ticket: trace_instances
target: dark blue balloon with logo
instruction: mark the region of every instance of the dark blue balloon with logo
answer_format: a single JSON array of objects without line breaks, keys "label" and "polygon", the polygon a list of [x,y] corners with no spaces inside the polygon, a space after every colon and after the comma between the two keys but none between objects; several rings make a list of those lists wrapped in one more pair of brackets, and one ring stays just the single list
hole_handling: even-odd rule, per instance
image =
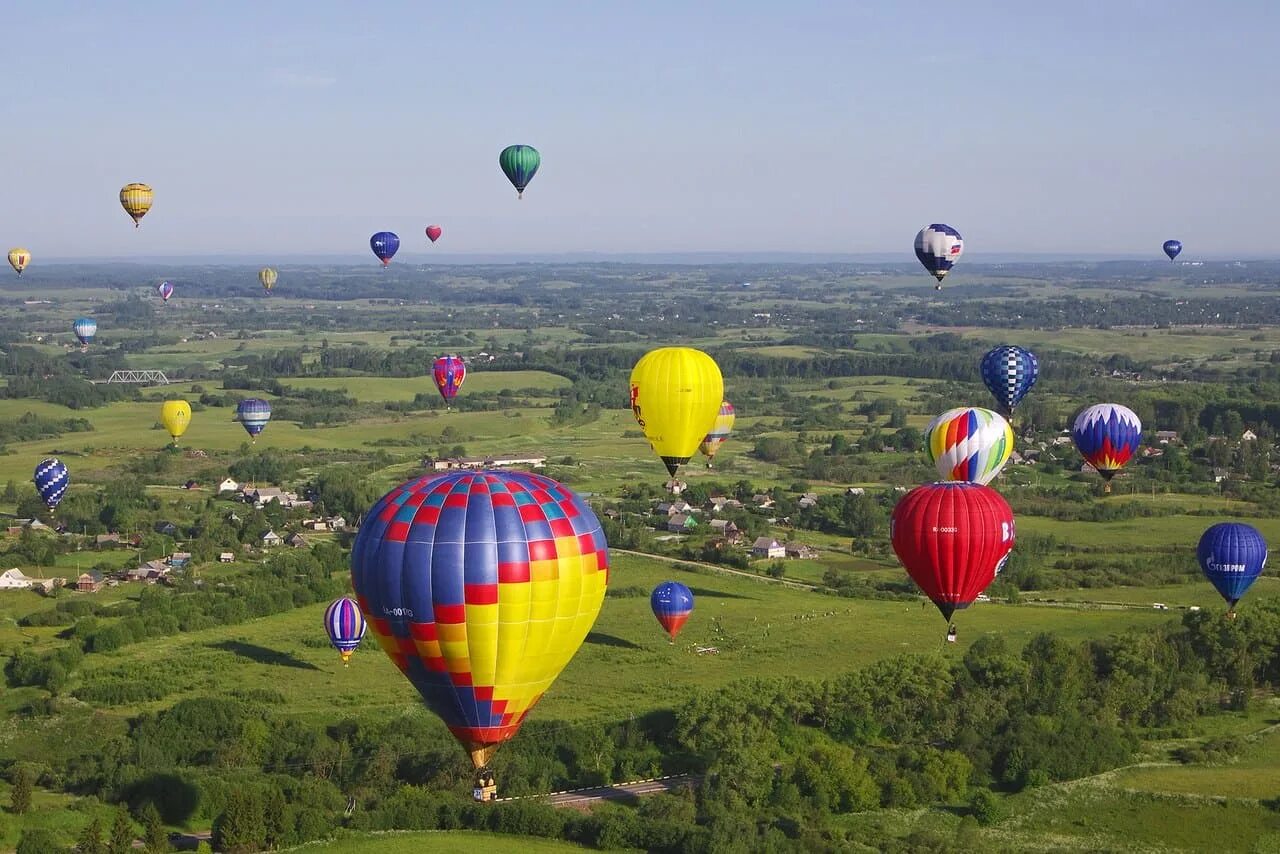
[{"label": "dark blue balloon with logo", "polygon": [[48,458],[38,463],[33,476],[33,481],[40,497],[52,511],[61,500],[69,484],[69,473],[66,465],[56,458]]},{"label": "dark blue balloon with logo", "polygon": [[385,231],[376,233],[370,238],[370,247],[377,258],[383,263],[384,267],[388,265],[400,247],[400,238],[394,233]]},{"label": "dark blue balloon with logo", "polygon": [[1203,533],[1197,548],[1197,557],[1204,574],[1228,603],[1232,609],[1265,568],[1268,553],[1267,544],[1258,530],[1247,524],[1231,522],[1214,524]]},{"label": "dark blue balloon with logo", "polygon": [[1182,245],[1180,241],[1173,239],[1164,242],[1162,248],[1171,261],[1175,259],[1178,254],[1182,251]]}]

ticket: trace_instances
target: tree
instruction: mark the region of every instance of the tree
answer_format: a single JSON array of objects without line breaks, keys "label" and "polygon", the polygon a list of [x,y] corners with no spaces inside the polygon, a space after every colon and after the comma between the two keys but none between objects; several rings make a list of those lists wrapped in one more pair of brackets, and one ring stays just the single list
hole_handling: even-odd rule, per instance
[{"label": "tree", "polygon": [[135,835],[135,828],[126,808],[120,807],[116,813],[107,847],[108,854],[131,854]]},{"label": "tree", "polygon": [[84,829],[78,839],[77,844],[79,854],[107,854],[107,849],[102,837],[103,829],[101,819],[95,815],[91,821]]},{"label": "tree", "polygon": [[987,826],[1000,821],[1004,815],[1004,806],[999,796],[988,789],[980,788],[974,792],[970,800],[970,807],[972,814],[980,825]]},{"label": "tree", "polygon": [[16,814],[24,814],[31,809],[34,780],[29,768],[25,766],[20,766],[13,777],[11,793],[11,811]]},{"label": "tree", "polygon": [[216,849],[227,854],[245,854],[261,849],[265,842],[266,831],[261,800],[256,792],[237,789],[231,792],[224,812],[215,820],[213,830],[213,844]]},{"label": "tree", "polygon": [[143,808],[139,817],[144,825],[144,833],[143,840],[147,854],[168,854],[171,850],[168,832],[165,828],[158,810],[152,803],[148,802]]},{"label": "tree", "polygon": [[24,831],[14,854],[66,854],[67,848],[52,831],[42,828],[32,828]]}]

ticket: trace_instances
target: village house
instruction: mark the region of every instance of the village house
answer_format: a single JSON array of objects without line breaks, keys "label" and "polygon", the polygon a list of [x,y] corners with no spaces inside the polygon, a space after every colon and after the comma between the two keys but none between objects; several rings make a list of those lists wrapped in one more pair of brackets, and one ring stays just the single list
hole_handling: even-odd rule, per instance
[{"label": "village house", "polygon": [[680,495],[688,486],[685,481],[673,478],[666,482],[665,487],[672,495]]},{"label": "village house", "polygon": [[12,536],[20,536],[25,529],[36,530],[51,530],[49,526],[37,519],[20,518],[14,520],[15,524],[8,527],[6,532]]},{"label": "village house", "polygon": [[155,584],[167,578],[170,573],[170,567],[162,560],[150,560],[133,569],[126,570],[118,576],[122,581],[131,582],[139,582],[149,584]]},{"label": "village house", "polygon": [[541,468],[545,467],[546,461],[545,455],[528,454],[530,455],[505,455],[482,457],[466,457],[439,459],[430,462],[435,471],[463,470],[473,470],[493,468],[516,467]]},{"label": "village house", "polygon": [[767,494],[757,494],[752,496],[752,504],[759,509],[768,509],[773,507],[775,503],[771,496]]},{"label": "village house", "polygon": [[818,497],[816,493],[808,492],[803,494],[797,503],[799,508],[803,509],[815,507],[818,503]]},{"label": "village house", "polygon": [[34,580],[28,577],[18,568],[13,568],[0,574],[0,590],[7,589],[28,589],[33,586]]},{"label": "village house", "polygon": [[101,572],[93,571],[78,576],[75,589],[79,592],[84,592],[97,593],[102,587],[104,582]]},{"label": "village house", "polygon": [[1246,429],[1241,436],[1241,441],[1256,441],[1258,438],[1257,434],[1251,429]]},{"label": "village house", "polygon": [[95,545],[99,547],[109,545],[119,545],[121,542],[121,537],[119,533],[112,533],[100,534],[95,536]]},{"label": "village house", "polygon": [[166,521],[159,521],[154,526],[155,532],[164,536],[173,537],[177,536],[177,527],[172,522]]},{"label": "village house", "polygon": [[818,557],[818,552],[808,545],[796,543],[787,543],[785,546],[785,554],[788,558],[799,559],[814,559]]},{"label": "village house", "polygon": [[184,569],[190,562],[193,556],[189,553],[181,552],[175,552],[167,559],[167,565],[173,569]]},{"label": "village house", "polygon": [[768,537],[760,537],[755,540],[751,551],[752,557],[759,558],[784,558],[786,555],[786,548],[776,540]]},{"label": "village house", "polygon": [[283,541],[281,537],[273,531],[269,530],[260,537],[261,543],[264,548],[269,548],[279,546]]},{"label": "village house", "polygon": [[1212,477],[1215,484],[1219,484],[1228,479],[1229,477],[1229,473],[1227,469],[1220,467],[1214,467],[1212,471]]},{"label": "village house", "polygon": [[692,516],[686,513],[678,513],[671,516],[668,521],[666,528],[669,532],[676,533],[681,533],[696,528],[697,524],[696,519]]},{"label": "village house", "polygon": [[252,503],[256,506],[263,506],[271,501],[277,501],[283,505],[285,504],[285,494],[279,487],[250,488],[246,487],[247,502]]},{"label": "village house", "polygon": [[865,495],[866,491],[865,488],[859,487],[848,487],[845,492],[845,496],[860,496]]},{"label": "village house", "polygon": [[717,519],[710,522],[710,528],[713,534],[720,536],[727,542],[735,544],[740,543],[742,538],[740,528],[734,522],[727,520]]},{"label": "village house", "polygon": [[1178,442],[1179,438],[1179,433],[1176,431],[1161,430],[1163,431],[1156,431],[1155,436],[1156,439],[1159,444],[1168,444]]},{"label": "village house", "polygon": [[235,556],[233,552],[226,551],[219,554],[218,559],[220,563],[229,563],[234,562]]},{"label": "village house", "polygon": [[294,533],[285,541],[288,546],[295,548],[305,547],[308,545],[308,541],[299,533]]},{"label": "village house", "polygon": [[240,488],[240,484],[233,479],[229,477],[220,482],[218,489],[218,493],[229,492],[237,492]]}]

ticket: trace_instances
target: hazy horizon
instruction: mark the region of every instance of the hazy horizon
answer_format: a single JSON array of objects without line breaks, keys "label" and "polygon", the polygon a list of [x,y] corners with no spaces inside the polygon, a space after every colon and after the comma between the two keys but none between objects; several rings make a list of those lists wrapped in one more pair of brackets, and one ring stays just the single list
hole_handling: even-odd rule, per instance
[{"label": "hazy horizon", "polygon": [[[1187,2],[1086,2],[1067,9],[987,2],[931,16],[898,4],[859,8],[812,3],[650,3],[639,9],[561,1],[513,12],[455,5],[382,4],[378,13],[335,2],[87,7],[55,0],[8,10],[11,39],[0,61],[9,89],[6,137],[10,182],[0,213],[0,243],[32,250],[32,272],[53,259],[206,256],[363,255],[374,230],[399,232],[404,257],[427,256],[426,224],[443,225],[439,255],[773,253],[827,256],[894,254],[909,262],[915,230],[931,222],[950,222],[966,237],[966,260],[1016,253],[1159,259],[1163,239],[1182,239],[1185,260],[1258,257],[1256,223],[1267,220],[1280,169],[1270,151],[1280,120],[1257,101],[1280,84],[1269,41],[1280,26],[1280,5],[1247,0],[1222,8]],[[543,164],[521,202],[497,168],[498,151],[517,141],[540,148]],[[136,231],[116,200],[121,185],[144,180],[155,189],[155,206]]]}]

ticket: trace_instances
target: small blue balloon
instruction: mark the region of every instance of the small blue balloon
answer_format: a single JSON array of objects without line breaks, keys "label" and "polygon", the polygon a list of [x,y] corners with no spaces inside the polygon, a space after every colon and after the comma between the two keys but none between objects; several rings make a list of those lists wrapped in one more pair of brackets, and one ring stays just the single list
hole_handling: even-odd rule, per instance
[{"label": "small blue balloon", "polygon": [[376,233],[370,238],[370,246],[376,257],[381,260],[384,266],[388,265],[400,246],[400,238],[394,233],[385,231]]},{"label": "small blue balloon", "polygon": [[1175,258],[1182,250],[1182,245],[1180,241],[1173,239],[1164,242],[1162,249],[1172,262]]},{"label": "small blue balloon", "polygon": [[69,484],[69,473],[66,465],[56,458],[47,458],[39,463],[34,471],[33,481],[40,497],[52,511],[59,504]]}]

